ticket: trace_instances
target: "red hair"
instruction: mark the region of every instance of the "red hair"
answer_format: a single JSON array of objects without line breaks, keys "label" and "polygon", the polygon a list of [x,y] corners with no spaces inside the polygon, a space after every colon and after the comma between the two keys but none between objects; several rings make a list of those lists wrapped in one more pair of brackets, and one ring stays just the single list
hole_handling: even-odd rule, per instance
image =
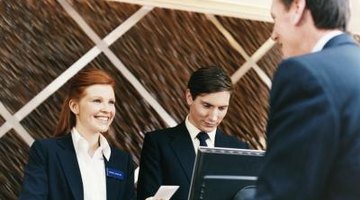
[{"label": "red hair", "polygon": [[[81,71],[71,78],[68,84],[68,94],[65,100],[64,100],[57,125],[55,129],[54,136],[60,136],[68,134],[71,130],[76,124],[76,118],[75,114],[71,112],[69,105],[71,99],[79,101],[85,94],[84,93],[85,89],[90,86],[97,84],[111,85],[115,89],[115,82],[113,78],[109,74],[102,70],[94,68],[88,68],[90,69],[85,69]],[[104,133],[107,134],[107,132]]]}]

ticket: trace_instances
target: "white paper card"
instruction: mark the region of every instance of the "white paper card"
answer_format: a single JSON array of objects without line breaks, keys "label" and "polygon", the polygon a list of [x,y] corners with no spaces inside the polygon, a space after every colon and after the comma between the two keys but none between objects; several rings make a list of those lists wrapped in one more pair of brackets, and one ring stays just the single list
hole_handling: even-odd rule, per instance
[{"label": "white paper card", "polygon": [[180,186],[170,185],[164,185],[160,186],[160,187],[156,193],[153,197],[153,199],[169,200],[170,200],[170,199],[177,190],[179,187]]}]

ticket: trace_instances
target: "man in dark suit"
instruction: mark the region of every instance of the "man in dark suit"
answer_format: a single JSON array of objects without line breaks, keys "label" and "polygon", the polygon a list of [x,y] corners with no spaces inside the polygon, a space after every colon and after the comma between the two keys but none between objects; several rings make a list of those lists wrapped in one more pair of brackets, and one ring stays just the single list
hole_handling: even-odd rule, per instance
[{"label": "man in dark suit", "polygon": [[278,69],[274,77],[270,97],[270,110],[267,130],[268,144],[264,166],[258,178],[256,200],[333,200],[338,199],[345,200],[360,199],[360,96],[360,47],[345,32],[349,16],[349,0],[273,0],[271,9],[271,13],[275,23],[272,38],[280,44],[285,59],[279,64]]},{"label": "man in dark suit", "polygon": [[[154,195],[161,185],[178,185],[180,186],[172,198],[174,200],[187,200],[195,157],[197,148],[201,145],[215,147],[249,148],[246,144],[233,137],[227,135],[217,128],[225,116],[227,112],[231,95],[232,87],[231,80],[224,70],[218,67],[204,67],[193,73],[188,83],[188,87],[185,94],[187,103],[189,106],[189,113],[184,122],[181,123],[175,127],[156,131],[146,134],[141,154],[140,169],[138,184],[138,199],[143,200]],[[204,140],[198,135],[199,131],[205,137]]]}]

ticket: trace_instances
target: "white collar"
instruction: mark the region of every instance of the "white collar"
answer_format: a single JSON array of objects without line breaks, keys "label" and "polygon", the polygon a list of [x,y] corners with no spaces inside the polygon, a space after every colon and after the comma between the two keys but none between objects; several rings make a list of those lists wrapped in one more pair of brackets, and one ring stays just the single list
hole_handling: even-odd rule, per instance
[{"label": "white collar", "polygon": [[[187,116],[185,120],[185,125],[190,135],[192,140],[194,140],[199,132],[200,132],[202,131],[195,126],[189,121],[189,116]],[[215,137],[217,128],[216,127],[213,131],[206,133],[209,135],[209,139],[213,142],[215,141]]]},{"label": "white collar", "polygon": [[333,30],[335,31],[332,31],[326,34],[319,39],[315,45],[312,50],[313,54],[315,52],[321,51],[327,42],[333,38],[343,33],[344,32],[337,30]]},{"label": "white collar", "polygon": [[[71,134],[74,146],[76,153],[77,153],[82,149],[86,150],[86,152],[88,152],[89,146],[88,141],[77,131],[75,127],[73,127],[72,131],[71,129]],[[106,158],[107,161],[109,161],[111,153],[111,149],[109,144],[106,139],[101,133],[99,139],[100,146],[97,148],[100,149],[102,151],[102,155]]]}]

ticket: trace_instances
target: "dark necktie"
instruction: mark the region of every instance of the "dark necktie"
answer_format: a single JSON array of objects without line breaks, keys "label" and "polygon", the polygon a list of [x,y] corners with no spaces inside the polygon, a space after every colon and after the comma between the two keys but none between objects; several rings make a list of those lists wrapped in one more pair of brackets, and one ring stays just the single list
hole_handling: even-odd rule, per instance
[{"label": "dark necktie", "polygon": [[210,138],[209,137],[207,133],[205,132],[200,132],[196,137],[198,138],[200,142],[200,146],[207,146],[206,141],[206,139]]}]

